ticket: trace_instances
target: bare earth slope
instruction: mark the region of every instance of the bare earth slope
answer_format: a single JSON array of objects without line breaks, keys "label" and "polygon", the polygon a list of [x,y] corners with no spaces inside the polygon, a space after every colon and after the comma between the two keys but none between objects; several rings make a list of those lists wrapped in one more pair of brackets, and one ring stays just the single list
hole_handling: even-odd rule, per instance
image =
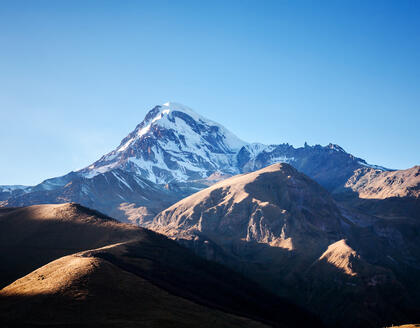
[{"label": "bare earth slope", "polygon": [[414,166],[414,167],[406,170],[390,171],[383,171],[371,169],[362,169],[356,170],[354,175],[349,179],[345,185],[345,187],[350,188],[354,191],[357,192],[360,198],[375,199],[382,199],[394,197],[401,197],[420,198],[420,166]]},{"label": "bare earth slope", "polygon": [[234,237],[238,241],[243,241],[261,243],[289,250],[299,250],[302,242],[306,243],[308,239],[302,232],[318,235],[321,245],[316,246],[322,248],[330,238],[338,238],[340,234],[342,217],[334,202],[327,192],[316,183],[287,164],[275,164],[261,170],[246,174],[238,175],[218,183],[179,202],[160,213],[153,221],[152,228],[167,235],[189,235],[204,234],[214,240]]},{"label": "bare earth slope", "polygon": [[162,327],[172,327],[176,326],[189,327],[199,326],[204,327],[226,326],[235,327],[264,327],[264,325],[248,319],[242,318],[200,305],[169,293],[146,280],[132,273],[125,271],[105,260],[92,256],[87,253],[80,253],[55,260],[22,278],[0,291],[0,305],[3,313],[8,311],[9,317],[24,318],[23,322],[18,319],[11,320],[11,326],[23,324],[30,326],[55,326],[78,327],[82,326],[97,327]]},{"label": "bare earth slope", "polygon": [[133,226],[121,223],[100,213],[75,204],[66,203],[55,205],[37,205],[21,208],[0,208],[0,260],[3,265],[0,274],[0,288],[5,285],[30,272],[38,267],[62,256],[67,255],[83,250],[95,248],[139,237],[143,234],[141,230]]},{"label": "bare earth slope", "polygon": [[318,314],[332,327],[376,327],[391,322],[411,322],[417,318],[415,309],[420,305],[419,281],[420,253],[415,241],[419,234],[419,224],[414,220],[394,222],[347,211],[343,213],[329,193],[315,182],[288,164],[275,164],[260,170],[227,179],[180,201],[155,217],[149,228],[167,235],[192,249],[203,257],[221,262],[256,280],[279,295],[292,299]]},{"label": "bare earth slope", "polygon": [[339,201],[348,206],[357,209],[361,212],[385,218],[411,218],[416,220],[420,220],[420,166],[415,166],[407,170],[389,171],[383,171],[365,168],[356,170],[345,185],[345,191],[337,194],[336,197]]},{"label": "bare earth slope", "polygon": [[267,292],[257,285],[239,274],[216,263],[209,262],[196,256],[190,251],[164,236],[142,228],[120,223],[106,216],[76,204],[31,206],[27,208],[3,209],[1,218],[2,263],[8,263],[7,281],[10,277],[21,278],[0,290],[0,322],[10,326],[64,326],[69,327],[92,326],[151,326],[155,327],[168,326],[184,327],[205,326],[262,327],[260,322],[279,327],[306,326],[309,322],[314,327],[320,326],[316,318],[299,308]]}]

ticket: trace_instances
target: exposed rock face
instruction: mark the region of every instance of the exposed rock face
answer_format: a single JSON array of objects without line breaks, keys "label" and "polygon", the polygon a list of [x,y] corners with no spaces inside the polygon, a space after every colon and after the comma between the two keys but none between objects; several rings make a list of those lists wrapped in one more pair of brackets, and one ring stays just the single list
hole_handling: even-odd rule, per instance
[{"label": "exposed rock face", "polygon": [[395,171],[380,171],[373,169],[357,169],[346,183],[344,188],[341,193],[335,195],[336,199],[346,206],[357,210],[362,213],[373,215],[379,217],[393,220],[398,219],[402,221],[414,219],[420,221],[420,167],[416,166],[410,169]]},{"label": "exposed rock face", "polygon": [[[249,172],[257,170],[278,162],[288,163],[307,175],[320,184],[329,191],[339,191],[353,174],[355,170],[365,167],[371,167],[363,160],[345,152],[342,148],[337,145],[330,144],[324,147],[319,145],[296,148],[288,144],[274,145],[267,146],[258,144],[250,144],[242,148],[238,154],[238,165],[241,172]],[[381,170],[387,170],[384,168],[376,167]]]},{"label": "exposed rock face", "polygon": [[9,198],[18,196],[24,193],[26,193],[24,192],[30,188],[31,187],[19,185],[3,185],[1,186],[0,187],[0,203],[5,200],[9,199]]},{"label": "exposed rock face", "polygon": [[[286,327],[303,326],[314,323],[315,327],[320,327],[319,321],[307,312],[269,293],[254,283],[221,265],[205,261],[166,237],[136,226],[121,223],[100,213],[76,204],[40,205],[23,208],[5,208],[0,210],[0,221],[1,263],[7,267],[10,276],[5,277],[3,269],[0,276],[0,286],[9,285],[0,290],[0,325],[5,326],[42,326],[93,327],[116,326],[133,327],[145,326],[220,327],[264,327],[263,321],[270,326]],[[11,284],[9,278],[18,279]]]},{"label": "exposed rock face", "polygon": [[[420,290],[411,286],[414,281],[419,285],[420,253],[412,238],[417,235],[420,224],[412,221],[384,222],[379,219],[339,208],[328,192],[311,179],[287,164],[276,164],[261,170],[227,179],[180,201],[159,214],[150,224],[150,228],[176,239],[202,256],[224,263],[258,281],[278,294],[292,299],[322,315],[331,326],[356,327],[374,327],[387,324],[392,320],[414,320],[416,313],[413,309],[420,304]],[[389,300],[389,293],[400,296]],[[414,235],[408,234],[410,228]]]},{"label": "exposed rock face", "polygon": [[328,246],[327,250],[325,251],[319,259],[319,261],[324,261],[332,265],[337,268],[341,269],[345,274],[352,276],[356,276],[357,274],[354,267],[354,261],[359,259],[361,257],[347,244],[346,240],[343,239]]},{"label": "exposed rock face", "polygon": [[406,170],[392,171],[384,171],[364,168],[356,170],[354,173],[346,183],[345,187],[350,189],[357,193],[360,198],[369,199],[384,199],[394,197],[406,197],[416,199],[420,199],[420,166],[414,166],[414,167]]},{"label": "exposed rock face", "polygon": [[341,216],[332,199],[324,189],[288,164],[275,164],[264,169],[244,175],[239,175],[220,182],[183,200],[160,213],[153,221],[151,225],[153,229],[171,236],[176,236],[181,233],[187,235],[206,235],[212,240],[234,239],[238,242],[246,241],[265,244],[291,250],[298,249],[310,239],[312,235],[316,235],[326,243],[330,240],[334,240],[340,237],[341,225]]}]

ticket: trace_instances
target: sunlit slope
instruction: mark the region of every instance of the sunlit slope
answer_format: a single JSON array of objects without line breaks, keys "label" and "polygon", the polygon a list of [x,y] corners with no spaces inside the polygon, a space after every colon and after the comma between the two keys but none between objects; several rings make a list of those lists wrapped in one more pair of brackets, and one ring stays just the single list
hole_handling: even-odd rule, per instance
[{"label": "sunlit slope", "polygon": [[[206,261],[164,236],[146,229],[120,223],[97,212],[75,204],[43,205],[26,208],[4,210],[2,218],[2,257],[9,262],[9,273],[17,274],[19,279],[5,287],[1,293],[1,319],[8,324],[58,325],[62,323],[71,326],[90,325],[95,322],[105,325],[129,326],[134,321],[136,325],[155,326],[169,325],[182,326],[200,326],[204,324],[223,326],[225,322],[230,326],[258,326],[257,322],[283,327],[303,326],[309,323],[314,326],[320,326],[316,318],[300,308],[271,294],[241,275],[217,263]],[[151,312],[146,309],[155,308],[155,304],[162,304]]]},{"label": "sunlit slope", "polygon": [[[264,327],[263,324],[204,306],[169,293],[137,275],[124,270],[106,260],[84,253],[66,256],[52,262],[34,271],[3,289],[0,293],[0,306],[2,314],[0,318],[9,319],[14,317],[21,318],[16,320],[20,324],[39,326],[56,326],[75,327],[84,326],[105,327],[109,326],[132,327],[226,327]],[[13,326],[15,320],[10,320]]]}]

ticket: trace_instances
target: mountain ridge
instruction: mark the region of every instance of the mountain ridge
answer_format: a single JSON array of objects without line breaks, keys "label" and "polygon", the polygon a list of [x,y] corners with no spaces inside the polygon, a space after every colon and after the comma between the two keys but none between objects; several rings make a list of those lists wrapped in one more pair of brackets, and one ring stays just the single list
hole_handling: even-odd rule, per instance
[{"label": "mountain ridge", "polygon": [[[366,163],[364,160],[347,153],[339,145],[331,144],[324,147],[319,145],[295,148],[289,144],[269,145],[245,142],[235,136],[223,126],[200,115],[188,107],[177,103],[169,102],[152,108],[145,118],[115,149],[87,167],[60,177],[48,179],[33,187],[28,187],[0,192],[0,206],[25,206],[40,203],[58,203],[74,201],[116,217],[121,220],[142,224],[150,219],[164,208],[220,179],[230,176],[257,170],[278,162],[289,163],[333,193],[342,193],[346,189],[345,185],[358,169],[367,169],[384,171],[388,169]],[[104,203],[99,195],[106,196],[108,202]],[[212,179],[216,174],[218,179]]]},{"label": "mountain ridge", "polygon": [[252,172],[232,177],[217,183],[178,202],[160,213],[149,223],[148,228],[173,238],[204,258],[220,262],[259,282],[266,288],[307,308],[314,309],[330,327],[376,327],[397,320],[409,322],[419,318],[414,309],[420,305],[420,290],[416,285],[420,268],[420,251],[416,241],[419,231],[419,222],[414,219],[390,218],[384,219],[350,210],[344,211],[328,191],[289,164],[279,163]]}]

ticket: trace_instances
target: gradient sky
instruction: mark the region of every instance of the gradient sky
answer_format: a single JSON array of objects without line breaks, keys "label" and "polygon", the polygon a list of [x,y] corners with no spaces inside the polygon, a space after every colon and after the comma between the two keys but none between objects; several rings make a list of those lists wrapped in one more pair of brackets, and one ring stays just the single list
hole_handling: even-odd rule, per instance
[{"label": "gradient sky", "polygon": [[347,151],[372,163],[394,168],[407,168],[420,163],[420,1],[261,1],[35,1],[0,1],[0,184],[36,184],[47,178],[61,175],[88,165],[117,146],[154,105],[170,101],[183,103],[203,115],[224,125],[244,140],[266,143],[289,143],[293,145],[338,143]]}]

